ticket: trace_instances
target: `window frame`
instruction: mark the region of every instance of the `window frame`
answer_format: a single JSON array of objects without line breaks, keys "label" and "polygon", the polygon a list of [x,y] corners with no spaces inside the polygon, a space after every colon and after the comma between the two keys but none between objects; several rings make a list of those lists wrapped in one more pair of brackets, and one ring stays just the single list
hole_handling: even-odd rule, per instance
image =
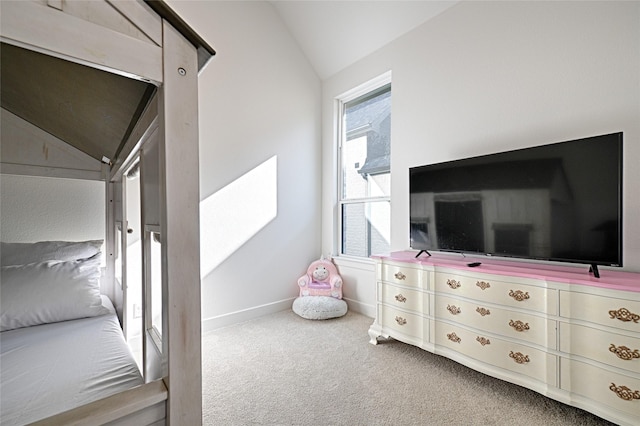
[{"label": "window frame", "polygon": [[[153,274],[153,269],[158,270],[158,266],[154,261],[152,253],[152,246],[155,233],[160,240],[155,242],[162,247],[159,225],[144,225],[144,238],[143,243],[145,248],[144,267],[144,294],[143,298],[145,305],[144,313],[145,319],[145,323],[144,328],[154,344],[158,354],[162,354],[166,351],[163,345],[163,330],[166,330],[165,324],[161,324],[161,329],[157,329],[155,319],[153,316],[158,301],[156,293],[160,290],[161,315],[160,320],[164,322],[165,312],[163,308],[164,301],[162,295],[162,284],[160,284],[160,289],[157,288],[157,283],[153,282],[159,278]],[[160,282],[162,282],[162,276],[160,276]],[[159,272],[162,274],[161,266]]]},{"label": "window frame", "polygon": [[334,231],[334,247],[338,256],[341,257],[355,259],[367,259],[367,257],[347,254],[343,253],[343,244],[344,240],[343,231],[343,209],[345,205],[354,204],[363,204],[369,202],[391,202],[391,194],[384,196],[376,196],[352,198],[345,198],[343,188],[344,181],[343,170],[343,145],[347,138],[346,131],[344,127],[344,117],[346,106],[349,102],[376,91],[388,85],[391,86],[392,82],[392,74],[390,70],[383,74],[348,91],[343,93],[335,98],[335,103],[336,133],[335,137],[336,155],[336,173],[335,178],[336,188],[336,209],[334,217],[334,222],[335,226]]}]

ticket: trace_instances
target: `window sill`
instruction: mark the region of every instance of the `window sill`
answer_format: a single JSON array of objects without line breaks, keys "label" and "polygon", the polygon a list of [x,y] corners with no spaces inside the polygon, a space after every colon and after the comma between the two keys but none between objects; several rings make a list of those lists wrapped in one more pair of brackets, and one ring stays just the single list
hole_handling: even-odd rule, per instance
[{"label": "window sill", "polygon": [[338,266],[354,267],[358,267],[363,268],[368,270],[375,265],[375,261],[370,258],[366,258],[344,255],[334,256],[333,259],[334,263]]}]

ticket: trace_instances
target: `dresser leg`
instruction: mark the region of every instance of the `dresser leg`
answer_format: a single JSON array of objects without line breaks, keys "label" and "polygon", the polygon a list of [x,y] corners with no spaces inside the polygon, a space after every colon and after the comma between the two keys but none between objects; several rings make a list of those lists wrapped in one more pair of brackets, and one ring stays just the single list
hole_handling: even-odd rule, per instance
[{"label": "dresser leg", "polygon": [[378,338],[382,335],[381,328],[376,322],[374,322],[369,329],[368,332],[370,339],[369,343],[376,345],[378,344]]}]

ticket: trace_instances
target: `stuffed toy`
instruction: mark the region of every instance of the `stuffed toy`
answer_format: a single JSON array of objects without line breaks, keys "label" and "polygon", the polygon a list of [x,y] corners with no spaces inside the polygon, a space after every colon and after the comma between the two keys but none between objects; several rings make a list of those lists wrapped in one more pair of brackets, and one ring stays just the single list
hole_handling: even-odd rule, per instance
[{"label": "stuffed toy", "polygon": [[321,259],[311,263],[307,270],[306,274],[298,279],[299,292],[299,296],[294,300],[292,308],[295,313],[304,318],[315,320],[322,320],[344,316],[347,312],[348,308],[347,304],[342,298],[342,290],[343,282],[337,270],[330,257],[327,258],[323,257]]},{"label": "stuffed toy", "polygon": [[307,270],[307,273],[298,279],[298,284],[300,288],[300,297],[311,296],[329,296],[338,299],[342,299],[342,280],[331,258],[322,258],[311,263]]}]

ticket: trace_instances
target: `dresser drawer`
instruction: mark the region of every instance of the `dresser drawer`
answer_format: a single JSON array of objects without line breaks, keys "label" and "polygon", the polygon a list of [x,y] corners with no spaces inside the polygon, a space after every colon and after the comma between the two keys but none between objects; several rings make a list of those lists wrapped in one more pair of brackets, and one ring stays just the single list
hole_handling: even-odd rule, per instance
[{"label": "dresser drawer", "polygon": [[493,279],[474,278],[463,275],[436,272],[435,277],[435,292],[453,294],[481,301],[485,301],[497,304],[531,310],[556,315],[556,308],[557,294],[555,290],[530,285],[493,280]]},{"label": "dresser drawer", "polygon": [[381,299],[383,303],[403,309],[414,311],[420,314],[423,310],[423,306],[426,306],[428,311],[428,294],[419,291],[406,288],[403,288],[389,284],[381,283]]},{"label": "dresser drawer", "polygon": [[628,300],[582,293],[562,291],[560,293],[560,316],[568,318],[577,319],[630,331],[640,332],[640,301],[632,301]]},{"label": "dresser drawer", "polygon": [[580,325],[564,323],[560,322],[560,351],[585,357],[616,367],[625,369],[640,375],[640,338],[614,333],[607,332]]},{"label": "dresser drawer", "polygon": [[523,345],[492,337],[460,327],[437,321],[435,323],[433,340],[435,344],[454,350],[472,358],[516,373],[521,374],[549,385],[556,386],[556,357],[543,351]]},{"label": "dresser drawer", "polygon": [[424,320],[421,316],[413,314],[387,306],[381,304],[380,308],[382,317],[382,326],[387,329],[394,330],[402,334],[418,339],[422,339],[423,333],[423,324]]},{"label": "dresser drawer", "polygon": [[547,318],[519,311],[492,307],[475,302],[456,299],[448,296],[435,295],[434,316],[457,322],[481,330],[501,335],[507,338],[514,338],[554,349],[556,348],[556,322]]},{"label": "dresser drawer", "polygon": [[381,277],[383,281],[394,284],[420,288],[428,288],[428,274],[420,269],[416,269],[405,266],[390,264],[381,264]]},{"label": "dresser drawer", "polygon": [[614,373],[580,361],[561,358],[560,366],[561,374],[561,388],[572,393],[581,395],[617,410],[631,415],[640,419],[640,379],[621,374]]}]

